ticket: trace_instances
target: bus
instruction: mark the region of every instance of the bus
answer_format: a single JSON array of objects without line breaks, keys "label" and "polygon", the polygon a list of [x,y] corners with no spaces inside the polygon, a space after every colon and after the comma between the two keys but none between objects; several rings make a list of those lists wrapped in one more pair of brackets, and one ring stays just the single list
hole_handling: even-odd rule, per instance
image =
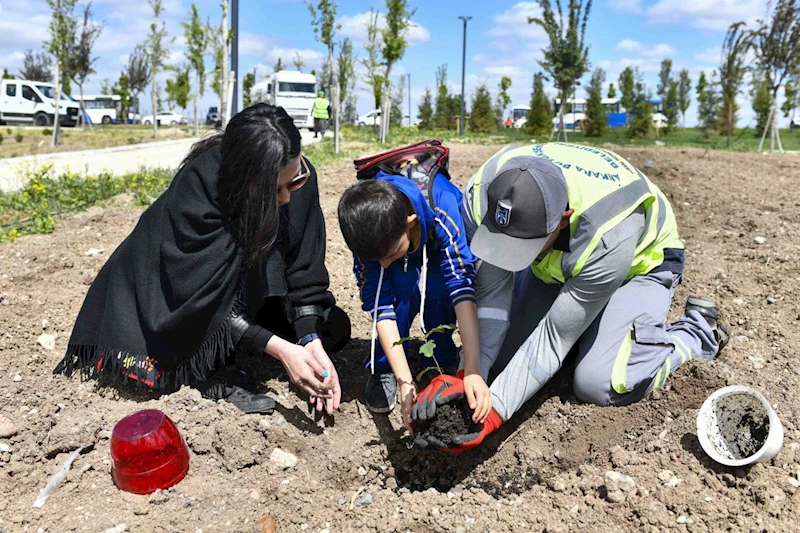
[{"label": "bus", "polygon": [[109,124],[119,122],[118,118],[121,113],[121,100],[119,95],[84,95],[83,100],[85,112],[84,117],[85,122],[89,124]]},{"label": "bus", "polygon": [[[629,120],[626,109],[622,106],[620,98],[603,98],[602,103],[607,119],[607,126],[612,129],[625,128]],[[587,100],[582,98],[572,98],[567,100],[568,108],[564,115],[565,127],[569,130],[580,129],[582,124],[586,117],[586,110]],[[649,99],[654,108],[652,119],[654,127],[661,128],[666,124],[666,117],[662,113],[662,102],[660,96]],[[553,107],[554,111],[553,126],[556,131],[559,127],[558,110],[561,102],[560,98],[555,98]]]},{"label": "bus", "polygon": [[314,125],[312,110],[317,93],[317,81],[314,75],[297,71],[281,70],[270,75],[263,80],[255,84],[251,90],[253,103],[264,102],[283,107],[294,121],[296,127],[313,129]]}]

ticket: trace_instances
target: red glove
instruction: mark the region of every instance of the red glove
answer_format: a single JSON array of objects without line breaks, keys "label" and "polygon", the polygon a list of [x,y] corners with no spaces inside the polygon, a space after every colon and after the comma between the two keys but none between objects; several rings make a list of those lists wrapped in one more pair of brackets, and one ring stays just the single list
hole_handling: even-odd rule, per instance
[{"label": "red glove", "polygon": [[503,422],[498,413],[493,408],[489,415],[482,425],[480,431],[469,434],[454,436],[451,443],[456,447],[441,450],[452,453],[460,453],[468,449],[478,445],[490,434],[499,428]]},{"label": "red glove", "polygon": [[434,378],[426,388],[418,394],[416,401],[412,407],[411,416],[414,422],[427,420],[435,416],[436,407],[464,397],[465,393],[463,383],[464,371],[460,370],[455,376],[445,375],[440,375]]}]

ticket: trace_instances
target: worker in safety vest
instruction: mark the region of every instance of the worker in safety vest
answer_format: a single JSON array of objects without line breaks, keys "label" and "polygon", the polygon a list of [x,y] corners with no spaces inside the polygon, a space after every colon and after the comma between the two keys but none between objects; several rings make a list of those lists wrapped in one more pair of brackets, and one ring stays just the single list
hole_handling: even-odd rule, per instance
[{"label": "worker in safety vest", "polygon": [[[476,281],[482,378],[487,379],[491,368],[497,376],[490,386],[493,411],[477,432],[456,437],[446,444],[433,438],[431,447],[457,451],[476,445],[509,418],[559,370],[571,349],[575,347],[574,393],[580,400],[601,405],[626,405],[637,401],[665,383],[669,375],[691,358],[714,359],[727,342],[729,334],[719,322],[715,303],[691,295],[681,318],[668,325],[666,320],[675,287],[681,283],[684,267],[684,251],[671,205],[663,193],[636,168],[617,154],[592,147],[560,143],[505,148],[486,162],[467,185],[461,210],[471,250],[479,260]],[[432,417],[436,407],[460,397],[458,377],[446,376],[418,395],[411,417],[418,421]]]},{"label": "worker in safety vest", "polygon": [[314,101],[312,111],[312,115],[314,119],[314,128],[315,138],[317,138],[318,133],[321,133],[323,138],[328,128],[328,123],[330,116],[330,105],[329,101],[325,96],[325,92],[320,90],[317,97]]}]

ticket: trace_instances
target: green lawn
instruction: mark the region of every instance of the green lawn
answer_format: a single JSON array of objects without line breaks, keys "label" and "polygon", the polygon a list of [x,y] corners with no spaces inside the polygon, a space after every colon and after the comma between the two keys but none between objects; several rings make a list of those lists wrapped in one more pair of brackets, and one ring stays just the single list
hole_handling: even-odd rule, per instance
[{"label": "green lawn", "polygon": [[[610,144],[629,147],[644,147],[653,148],[662,146],[667,148],[686,147],[753,152],[757,150],[760,139],[751,128],[734,132],[731,148],[726,148],[726,138],[722,136],[707,138],[696,128],[680,129],[669,135],[662,135],[658,138],[646,139],[629,139],[625,130],[609,129],[603,137],[586,137],[580,132],[568,132],[568,141],[596,145]],[[462,137],[456,131],[422,131],[412,127],[404,127],[390,131],[389,144],[396,146],[427,138],[441,138],[450,143],[503,144],[513,143],[544,142],[555,139],[555,135],[550,138],[535,138],[517,129],[503,129],[493,134],[479,134],[468,132]],[[366,127],[354,128],[346,127],[341,130],[344,142],[357,141],[376,146],[377,137],[372,128]],[[784,151],[800,151],[800,130],[792,131],[785,129],[780,131]],[[769,149],[768,138],[764,148]]]}]

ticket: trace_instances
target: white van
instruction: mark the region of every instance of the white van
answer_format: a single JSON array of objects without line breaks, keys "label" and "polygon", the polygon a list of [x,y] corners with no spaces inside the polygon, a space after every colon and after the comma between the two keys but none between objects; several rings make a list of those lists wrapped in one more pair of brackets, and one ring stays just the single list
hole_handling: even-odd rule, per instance
[{"label": "white van", "polygon": [[269,76],[252,87],[251,91],[253,103],[264,102],[283,107],[293,120],[296,127],[312,129],[314,125],[312,110],[317,91],[316,77],[312,74],[283,70]]},{"label": "white van", "polygon": [[[55,110],[55,86],[50,83],[11,79],[0,80],[0,123],[14,122],[39,126],[50,126],[54,124]],[[62,93],[59,104],[59,123],[64,126],[72,126],[76,124],[80,108],[79,103],[72,100]]]}]

